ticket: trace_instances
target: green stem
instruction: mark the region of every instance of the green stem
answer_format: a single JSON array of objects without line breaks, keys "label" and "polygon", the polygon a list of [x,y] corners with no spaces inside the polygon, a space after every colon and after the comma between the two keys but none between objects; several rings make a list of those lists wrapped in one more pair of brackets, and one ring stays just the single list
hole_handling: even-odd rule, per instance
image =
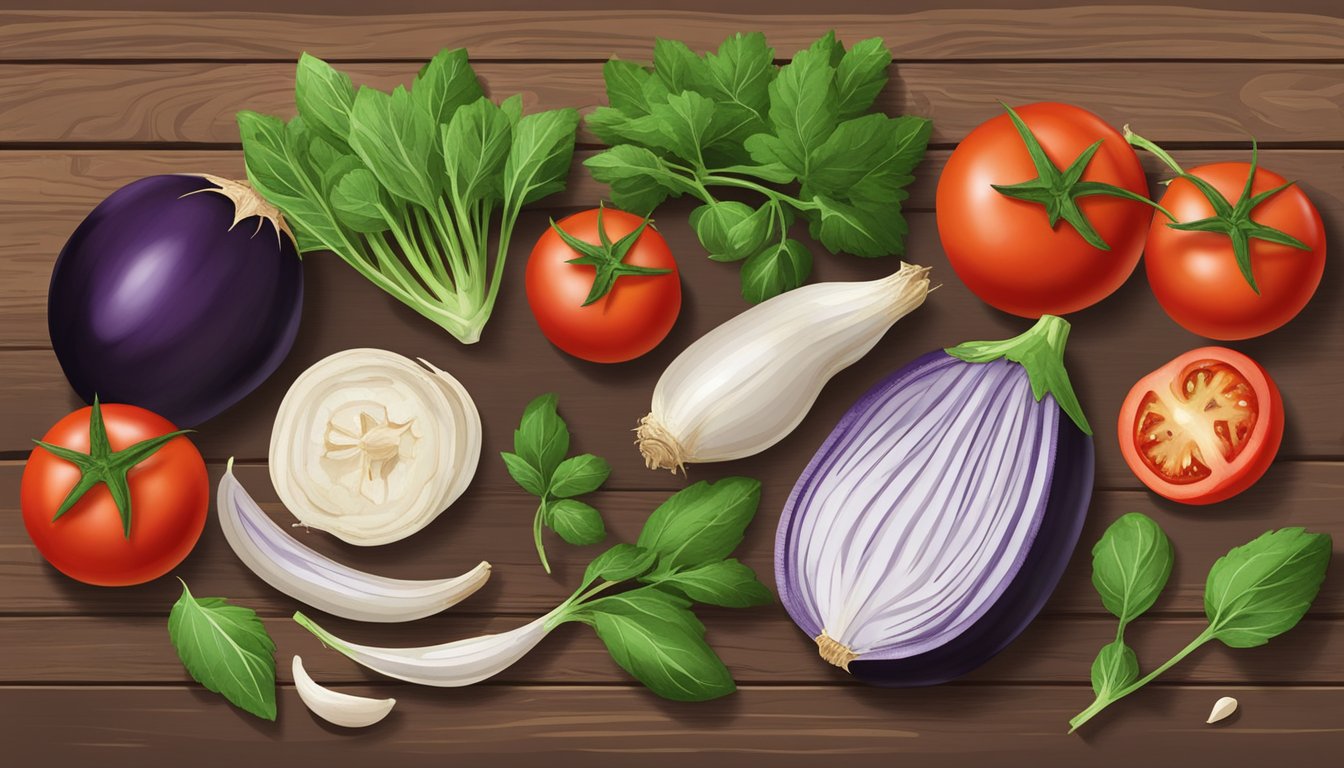
[{"label": "green stem", "polygon": [[438,211],[430,211],[432,221],[446,247],[445,252],[448,257],[451,270],[456,278],[459,292],[472,293],[476,277],[464,262],[462,241],[459,239],[454,218],[450,213],[442,196],[437,199]]},{"label": "green stem", "polygon": [[1106,699],[1099,698],[1070,721],[1070,733],[1076,730],[1110,705],[1138,690],[1171,668],[1214,637],[1214,631],[1212,627],[1207,628],[1190,643],[1166,662],[1152,671],[1147,675]]},{"label": "green stem", "polygon": [[429,222],[431,213],[418,206],[414,206],[412,210],[415,221],[417,234],[429,257],[428,261],[435,275],[445,287],[457,290],[456,282],[448,270],[444,250],[446,243],[442,242],[437,232]]},{"label": "green stem", "polygon": [[1148,151],[1153,154],[1179,176],[1184,177],[1186,173],[1170,154],[1153,142],[1133,132],[1126,124],[1123,129],[1123,136],[1129,145]]},{"label": "green stem", "polygon": [[548,574],[552,573],[545,551],[542,537],[543,535],[543,512],[546,506],[546,501],[544,496],[538,507],[534,516],[533,530],[535,546],[541,563],[546,573]]},{"label": "green stem", "polygon": [[802,200],[779,192],[749,180],[711,174],[702,177],[701,181],[705,183],[736,187],[755,191],[765,195],[775,202],[786,202],[793,207],[801,210],[814,209],[820,207],[815,202]]},{"label": "green stem", "polygon": [[402,288],[422,301],[433,304],[436,300],[405,268],[395,254],[387,244],[382,233],[371,233],[366,236],[368,241],[378,260],[380,271],[398,283]]}]

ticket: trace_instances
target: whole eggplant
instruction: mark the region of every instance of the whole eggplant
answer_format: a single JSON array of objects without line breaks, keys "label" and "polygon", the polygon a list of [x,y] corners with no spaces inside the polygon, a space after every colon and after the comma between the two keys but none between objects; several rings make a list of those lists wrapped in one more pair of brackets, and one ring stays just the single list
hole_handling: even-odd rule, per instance
[{"label": "whole eggplant", "polygon": [[277,368],[292,346],[300,321],[304,279],[294,241],[280,214],[245,183],[203,175],[160,175],[140,179],[117,190],[97,206],[75,230],[58,257],[52,275],[48,299],[48,323],[53,348],[69,382],[81,398],[132,404],[152,410],[180,426],[196,426],[229,408],[261,384]]},{"label": "whole eggplant", "polygon": [[816,641],[821,656],[866,683],[887,686],[931,685],[954,679],[984,663],[1014,640],[1037,615],[1059,580],[1077,542],[1089,505],[1094,475],[1094,451],[1089,429],[1061,363],[1068,323],[1047,315],[1030,332],[1004,342],[974,342],[926,354],[873,387],[844,417],[804,471],[785,505],[776,544],[776,579],[781,601],[800,628]]}]

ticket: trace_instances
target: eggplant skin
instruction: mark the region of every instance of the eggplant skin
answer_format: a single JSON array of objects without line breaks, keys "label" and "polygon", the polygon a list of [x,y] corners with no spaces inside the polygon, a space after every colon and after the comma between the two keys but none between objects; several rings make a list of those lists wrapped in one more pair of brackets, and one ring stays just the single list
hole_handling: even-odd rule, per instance
[{"label": "eggplant skin", "polygon": [[853,661],[848,668],[852,676],[868,684],[887,687],[914,687],[940,684],[957,678],[979,667],[1006,647],[1034,620],[1057,585],[1076,547],[1090,503],[1095,467],[1095,456],[1092,438],[1084,434],[1071,419],[1061,413],[1055,448],[1055,458],[1049,495],[1039,531],[1020,570],[1006,590],[989,610],[961,635],[944,645],[914,656],[891,660]]},{"label": "eggplant skin", "polygon": [[197,426],[229,408],[261,384],[278,367],[291,348],[299,326],[303,294],[302,264],[289,236],[278,236],[272,225],[252,216],[233,226],[235,207],[231,200],[213,192],[189,193],[216,188],[207,179],[193,175],[162,175],[142,178],[117,190],[96,207],[75,230],[58,257],[52,275],[48,300],[48,323],[53,348],[69,382],[82,399],[131,404],[152,410],[181,427]]}]

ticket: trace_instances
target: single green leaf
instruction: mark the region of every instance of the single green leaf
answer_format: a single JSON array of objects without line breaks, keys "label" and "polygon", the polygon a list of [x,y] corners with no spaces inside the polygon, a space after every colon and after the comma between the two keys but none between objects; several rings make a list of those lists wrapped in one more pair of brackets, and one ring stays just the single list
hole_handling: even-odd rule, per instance
[{"label": "single green leaf", "polygon": [[931,134],[931,122],[922,118],[910,117],[890,118],[881,114],[871,114],[843,122],[811,156],[812,173],[806,179],[809,189],[836,199],[846,199],[873,204],[897,203],[909,196],[905,188],[914,180],[912,172],[923,157]]},{"label": "single green leaf", "polygon": [[869,38],[856,43],[848,52],[844,53],[836,67],[837,108],[840,119],[844,120],[861,114],[868,110],[888,80],[888,68],[892,61],[892,55],[881,38]]},{"label": "single green leaf", "polygon": [[1149,609],[1167,584],[1173,565],[1173,555],[1170,541],[1162,530],[1151,518],[1139,513],[1127,513],[1110,525],[1094,547],[1092,581],[1108,611],[1119,618],[1122,627]]},{"label": "single green leaf", "polygon": [[577,110],[566,108],[522,116],[513,132],[513,141],[504,166],[503,186],[505,203],[520,206],[536,201],[564,189],[573,155],[578,118]]},{"label": "single green leaf", "polygon": [[716,654],[703,639],[704,627],[695,617],[684,600],[655,590],[646,588],[594,600],[581,609],[577,618],[591,624],[618,664],[657,695],[676,701],[703,701],[726,695],[736,690],[731,675]]},{"label": "single green leaf", "polygon": [[539,469],[525,459],[515,453],[501,451],[500,455],[506,466],[507,471],[519,486],[532,495],[540,497],[546,493],[546,481],[541,475]]},{"label": "single green leaf", "polygon": [[693,567],[725,559],[740,544],[746,527],[754,516],[760,500],[760,482],[746,477],[728,477],[713,483],[700,481],[671,496],[650,515],[641,532],[636,544],[659,554],[659,573]]},{"label": "single green leaf", "polygon": [[386,191],[404,200],[416,203],[427,209],[434,209],[438,191],[439,178],[430,176],[431,158],[440,135],[434,119],[421,103],[416,102],[404,87],[398,86],[390,95],[368,87],[361,88],[356,96],[351,115],[350,145]]},{"label": "single green leaf", "polygon": [[735,559],[727,559],[667,574],[653,582],[659,589],[672,590],[695,602],[718,606],[740,608],[773,603],[773,596],[769,589],[758,580],[752,569]]},{"label": "single green leaf", "polygon": [[301,252],[324,249],[346,254],[352,250],[322,192],[320,176],[303,161],[308,145],[300,146],[296,137],[280,119],[248,111],[240,111],[237,116],[243,148],[248,180],[267,200],[281,209],[298,239]]},{"label": "single green leaf", "polygon": [[1301,528],[1285,528],[1266,533],[1220,557],[1209,571],[1205,594],[1205,607],[1212,635],[1230,647],[1241,648],[1262,645],[1296,625],[1315,599],[1325,575],[1332,551],[1330,534],[1310,533]]},{"label": "single green leaf", "polygon": [[628,117],[634,117],[650,114],[650,103],[644,85],[652,76],[648,70],[633,62],[613,58],[604,63],[603,72],[609,106]]},{"label": "single green leaf", "polygon": [[842,62],[845,52],[844,46],[837,38],[834,30],[829,30],[826,34],[812,43],[806,51],[810,54],[814,55],[834,69]]},{"label": "single green leaf", "polygon": [[441,126],[443,151],[449,186],[453,196],[465,207],[484,199],[502,200],[501,175],[511,146],[512,128],[509,119],[502,110],[487,98],[483,97],[458,109],[447,125]]},{"label": "single green leaf", "polygon": [[743,264],[740,277],[742,296],[751,303],[758,303],[801,286],[810,274],[812,266],[812,257],[808,248],[802,243],[792,238],[781,244],[773,244],[750,258]]},{"label": "single green leaf", "polygon": [[708,95],[716,102],[711,129],[710,152],[735,156],[741,161],[748,157],[740,148],[747,137],[768,130],[769,86],[776,72],[773,62],[773,49],[769,47],[763,34],[756,33],[730,35],[720,46],[717,53],[710,53],[705,56]]},{"label": "single green leaf", "polygon": [[597,490],[610,474],[610,465],[603,459],[591,454],[583,454],[567,458],[558,465],[551,480],[549,492],[553,497],[566,498],[585,494]]},{"label": "single green leaf", "polygon": [[627,580],[641,575],[653,567],[657,560],[657,554],[628,543],[619,543],[608,549],[592,561],[585,571],[584,580],[585,587],[600,579],[615,582]]},{"label": "single green leaf", "polygon": [[694,193],[696,187],[667,167],[664,162],[648,149],[628,144],[621,144],[591,157],[584,162],[595,180],[610,186],[612,202],[621,209],[644,217],[670,195],[679,196],[684,193]]},{"label": "single green leaf", "polygon": [[1122,641],[1116,640],[1102,647],[1091,667],[1091,679],[1092,687],[1098,699],[1108,699],[1138,679],[1139,669],[1137,658],[1133,650]]},{"label": "single green leaf", "polygon": [[750,176],[775,183],[783,184],[791,182],[797,177],[785,166],[777,161],[764,164],[746,164],[729,166],[715,169],[715,174],[725,174]]},{"label": "single green leaf", "polygon": [[501,113],[508,119],[511,128],[516,128],[521,120],[523,109],[523,102],[521,94],[515,94],[501,101],[499,105]]},{"label": "single green leaf", "polygon": [[714,102],[692,90],[669,96],[666,103],[653,105],[651,117],[663,135],[663,144],[677,157],[698,167],[703,165],[702,148],[711,142],[713,138],[709,133],[715,110]]},{"label": "single green leaf", "polygon": [[514,433],[514,453],[537,470],[542,479],[542,491],[548,486],[555,471],[569,450],[570,434],[566,424],[557,412],[557,397],[553,394],[545,394],[534,399],[526,407],[520,421],[520,426]]},{"label": "single green leaf", "polygon": [[169,636],[184,666],[191,676],[208,690],[221,694],[234,705],[258,717],[273,721],[276,717],[275,645],[255,612],[242,606],[230,605],[222,598],[194,598],[184,583],[182,595],[172,607],[168,621]]},{"label": "single green leaf", "polygon": [[757,140],[756,146],[748,145],[752,158],[761,163],[778,160],[801,178],[809,177],[811,153],[822,145],[836,127],[839,116],[834,80],[835,71],[827,60],[825,51],[807,49],[797,53],[789,64],[781,68],[778,75],[769,85],[770,101],[769,117],[778,141],[770,143],[770,151],[763,154],[762,140]]},{"label": "single green leaf", "polygon": [[299,114],[323,139],[338,149],[347,149],[350,130],[350,117],[356,92],[349,76],[336,70],[322,60],[304,52],[298,60],[295,85],[295,99]]},{"label": "single green leaf", "polygon": [[342,224],[358,232],[369,233],[386,231],[390,226],[380,209],[391,210],[392,203],[384,194],[380,185],[372,173],[360,166],[344,174],[335,184],[329,194],[332,206]]},{"label": "single green leaf", "polygon": [[423,66],[415,77],[411,92],[414,101],[432,120],[431,135],[438,137],[438,126],[448,124],[457,110],[482,98],[484,93],[476,76],[468,61],[468,54],[465,48],[442,50]]},{"label": "single green leaf", "polygon": [[866,257],[876,257],[904,253],[904,237],[908,230],[905,220],[899,215],[899,204],[850,203],[817,194],[812,201],[817,205],[816,218],[810,225],[810,233],[833,253],[846,253]]},{"label": "single green leaf", "polygon": [[546,502],[546,524],[569,544],[581,546],[599,543],[607,536],[600,513],[594,507],[568,497]]},{"label": "single green leaf", "polygon": [[690,217],[690,223],[702,245],[709,254],[710,258],[717,261],[736,261],[746,258],[760,249],[769,233],[770,211],[767,206],[754,210],[743,203],[735,201],[721,201],[700,206],[693,210]]},{"label": "single green leaf", "polygon": [[705,87],[709,77],[707,67],[703,59],[694,53],[686,44],[679,41],[657,38],[654,44],[653,61],[656,74],[670,92],[697,91]]}]

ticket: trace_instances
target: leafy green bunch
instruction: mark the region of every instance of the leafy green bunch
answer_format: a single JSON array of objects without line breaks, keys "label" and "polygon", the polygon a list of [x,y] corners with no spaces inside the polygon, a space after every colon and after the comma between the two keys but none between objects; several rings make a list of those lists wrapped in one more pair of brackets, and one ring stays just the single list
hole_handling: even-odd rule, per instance
[{"label": "leafy green bunch", "polygon": [[[644,216],[667,198],[688,194],[703,202],[691,214],[691,224],[712,260],[741,263],[741,285],[743,297],[755,303],[802,285],[812,269],[809,248],[789,235],[796,215],[805,218],[811,235],[830,251],[873,257],[903,253],[907,225],[900,212],[914,168],[922,158],[932,129],[928,119],[868,113],[885,83],[892,56],[880,38],[866,39],[846,50],[831,32],[795,55],[790,63],[777,68],[772,50],[761,33],[737,34],[724,41],[716,53],[697,55],[681,42],[657,39],[651,68],[613,58],[603,67],[609,104],[586,117],[588,128],[612,147],[584,162],[596,180],[609,184],[614,204]],[[715,194],[744,192],[765,198],[757,208]]]},{"label": "leafy green bunch", "polygon": [[[289,121],[248,111],[237,114],[249,181],[267,200],[281,209],[294,231],[299,251],[332,250],[370,281],[468,344],[478,340],[495,304],[511,234],[522,206],[563,190],[572,159],[578,116],[573,108],[523,115],[521,97],[515,95],[496,105],[486,97],[463,49],[442,51],[420,69],[410,89],[399,86],[389,93],[365,86],[356,91],[349,77],[307,53],[298,62],[295,92],[299,116]],[[490,223],[498,220],[497,241],[491,263]]]},{"label": "leafy green bunch", "polygon": [[1284,528],[1266,533],[1218,558],[1208,573],[1204,599],[1208,626],[1176,655],[1140,679],[1137,656],[1124,640],[1126,626],[1151,607],[1165,586],[1174,564],[1169,538],[1150,517],[1130,512],[1111,525],[1093,549],[1093,583],[1107,609],[1119,619],[1115,641],[1103,646],[1092,665],[1091,680],[1096,700],[1069,722],[1074,731],[1112,703],[1138,690],[1206,643],[1217,640],[1232,648],[1257,647],[1293,628],[1306,613],[1320,589],[1332,552],[1332,540],[1328,534],[1310,533],[1301,528]]}]

